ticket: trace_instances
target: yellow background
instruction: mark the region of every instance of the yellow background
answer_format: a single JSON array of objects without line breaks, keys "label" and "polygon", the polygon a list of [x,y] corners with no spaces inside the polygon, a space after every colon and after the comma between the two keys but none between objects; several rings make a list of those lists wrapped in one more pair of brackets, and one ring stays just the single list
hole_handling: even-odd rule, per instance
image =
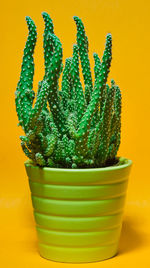
[{"label": "yellow background", "polygon": [[[1,62],[0,101],[1,130],[0,135],[0,163],[1,169],[0,174],[1,178],[0,183],[0,267],[7,267],[78,267],[129,267],[138,266],[149,267],[150,263],[150,140],[150,60],[150,0],[143,1],[135,0],[68,0],[44,0],[40,1],[30,0],[23,1],[15,0],[1,2],[0,28],[1,26],[0,43]],[[83,19],[90,44],[90,58],[93,67],[92,53],[96,51],[102,57],[106,34],[111,31],[113,38],[113,58],[110,77],[115,79],[122,90],[123,102],[122,127],[122,141],[119,154],[133,160],[133,166],[130,179],[119,252],[116,257],[100,263],[76,265],[54,263],[43,259],[38,255],[29,189],[24,167],[25,157],[20,147],[19,136],[23,132],[17,126],[17,119],[14,101],[14,93],[19,76],[22,57],[27,34],[27,28],[25,22],[25,15],[31,16],[37,25],[38,35],[38,42],[35,57],[35,89],[38,81],[42,79],[43,73],[43,61],[42,38],[44,26],[41,15],[41,11],[47,11],[51,16],[54,22],[56,34],[60,37],[63,47],[64,58],[72,55],[72,46],[75,41],[76,30],[72,15],[77,15]]]}]

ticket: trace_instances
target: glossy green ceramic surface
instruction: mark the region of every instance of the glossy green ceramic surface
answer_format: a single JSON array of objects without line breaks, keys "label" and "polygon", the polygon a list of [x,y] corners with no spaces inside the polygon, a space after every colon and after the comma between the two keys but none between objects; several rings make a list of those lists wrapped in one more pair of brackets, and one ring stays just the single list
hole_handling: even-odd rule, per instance
[{"label": "glossy green ceramic surface", "polygon": [[48,259],[61,262],[70,262],[75,263],[100,261],[112,257],[117,253],[122,221],[123,212],[130,169],[132,162],[126,159],[122,165],[108,167],[104,168],[86,169],[74,169],[39,168],[27,162],[25,164],[30,186],[39,243],[39,249],[41,256]]}]

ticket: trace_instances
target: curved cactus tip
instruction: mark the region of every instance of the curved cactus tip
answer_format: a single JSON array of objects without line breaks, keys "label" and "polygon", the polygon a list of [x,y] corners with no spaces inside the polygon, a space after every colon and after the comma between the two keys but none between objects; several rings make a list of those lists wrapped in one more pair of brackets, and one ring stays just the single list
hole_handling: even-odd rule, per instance
[{"label": "curved cactus tip", "polygon": [[40,14],[42,14],[42,16],[47,15],[47,12],[44,11]]},{"label": "curved cactus tip", "polygon": [[29,27],[33,28],[32,27],[36,29],[36,26],[34,22],[31,17],[27,16],[25,18],[29,29]]},{"label": "curved cactus tip", "polygon": [[77,16],[73,16],[74,21],[77,21],[81,19]]},{"label": "curved cactus tip", "polygon": [[47,12],[43,11],[45,12],[42,12],[42,16],[45,22],[52,21],[51,17],[50,16]]},{"label": "curved cactus tip", "polygon": [[115,83],[114,79],[111,79],[111,84],[114,85]]},{"label": "curved cactus tip", "polygon": [[31,17],[27,16],[25,18],[27,22],[28,23],[32,21]]},{"label": "curved cactus tip", "polygon": [[107,40],[108,38],[112,39],[112,34],[110,33],[109,32],[106,36]]},{"label": "curved cactus tip", "polygon": [[44,11],[45,12],[42,12],[43,19],[44,18],[49,17],[49,14],[48,13]]}]

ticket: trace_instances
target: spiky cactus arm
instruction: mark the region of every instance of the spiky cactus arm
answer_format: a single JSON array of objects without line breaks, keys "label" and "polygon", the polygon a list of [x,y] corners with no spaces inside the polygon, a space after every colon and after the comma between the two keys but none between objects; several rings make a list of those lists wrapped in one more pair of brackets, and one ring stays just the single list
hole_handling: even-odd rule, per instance
[{"label": "spiky cactus arm", "polygon": [[39,90],[36,100],[34,107],[31,111],[31,113],[29,119],[28,127],[29,129],[33,129],[38,118],[40,114],[45,103],[47,97],[48,83],[45,81],[43,81]]},{"label": "spiky cactus arm", "polygon": [[72,158],[75,156],[75,141],[71,139],[68,138],[67,135],[63,135],[61,143],[62,143],[63,147],[62,151],[63,153],[63,158],[64,164],[62,161],[62,167],[65,164],[66,167],[71,167],[73,162]]},{"label": "spiky cactus arm", "polygon": [[55,146],[57,141],[56,137],[52,134],[51,135],[47,135],[46,140],[46,148],[44,152],[44,155],[47,157],[51,156],[53,154]]},{"label": "spiky cactus arm", "polygon": [[116,128],[117,136],[116,151],[115,153],[117,153],[118,150],[120,145],[121,128],[121,92],[119,87],[117,86],[116,87],[115,105],[115,111],[117,119],[117,124]]},{"label": "spiky cactus arm", "polygon": [[102,120],[100,138],[100,144],[98,152],[98,160],[100,163],[100,165],[104,165],[107,159],[109,151],[109,147],[111,135],[111,123],[113,111],[113,107],[115,92],[115,85],[113,80],[112,79],[111,84],[112,85],[108,92],[107,97],[104,104],[102,114]]},{"label": "spiky cactus arm", "polygon": [[[48,85],[46,81],[42,81],[44,82],[40,83],[40,88],[39,88],[36,100],[34,107],[31,111],[31,113],[29,117],[28,126],[28,130],[26,139],[26,143],[27,147],[31,150],[32,155],[34,155],[38,152],[42,152],[43,150],[43,146],[45,138],[42,133],[44,124],[43,118],[40,117],[42,116],[41,112],[47,96],[47,91]],[[27,153],[27,150],[28,149],[24,148],[24,152],[26,150]],[[33,135],[30,135],[32,131],[33,131]],[[34,160],[35,162],[35,158],[34,156]],[[25,141],[25,138],[24,140],[21,141]]]},{"label": "spiky cactus arm", "polygon": [[55,168],[56,166],[56,164],[51,157],[49,158],[48,158],[47,162],[47,166],[50,167]]},{"label": "spiky cactus arm", "polygon": [[33,84],[34,68],[34,64],[33,55],[37,37],[36,27],[33,21],[30,17],[26,17],[26,19],[28,27],[29,32],[27,40],[24,51],[23,60],[22,64],[21,71],[20,79],[17,86],[15,102],[16,102],[16,109],[18,116],[20,125],[21,125],[26,132],[28,117],[31,111],[34,97],[34,91],[32,90]]},{"label": "spiky cactus arm", "polygon": [[68,106],[68,101],[71,97],[70,92],[70,86],[71,86],[70,82],[71,76],[70,78],[71,62],[71,58],[67,58],[65,64],[64,71],[63,69],[62,82],[62,101],[64,110],[67,110]]},{"label": "spiky cactus arm", "polygon": [[76,150],[75,141],[72,139],[69,140],[68,151],[69,157],[72,159],[76,154]]},{"label": "spiky cactus arm", "polygon": [[[101,61],[97,53],[93,53],[94,61],[95,63],[94,67],[95,81],[96,83],[97,78],[100,73],[101,65]],[[96,110],[93,116],[91,123],[91,128],[95,127],[97,124],[99,120],[100,116],[99,107],[97,106]]]},{"label": "spiky cactus arm", "polygon": [[21,141],[21,146],[23,151],[28,158],[34,161],[35,161],[34,156],[34,154],[30,151],[26,145],[27,144],[23,141]]},{"label": "spiky cactus arm", "polygon": [[[48,71],[49,73],[49,69],[52,59],[52,58],[54,51],[54,46],[49,37],[49,34],[54,34],[54,27],[53,22],[51,18],[48,13],[44,12],[42,12],[42,15],[45,23],[45,27],[44,31],[43,40],[44,56],[45,72],[44,79],[46,78],[47,74]],[[47,103],[45,100],[45,105],[43,106],[42,113],[46,118],[46,114],[49,115],[49,112],[47,108]],[[44,133],[47,135],[49,131],[47,126],[48,125],[44,124],[44,128],[42,129],[46,130],[47,128],[47,133]]]},{"label": "spiky cactus arm", "polygon": [[92,95],[93,88],[91,71],[90,67],[90,63],[88,53],[88,39],[85,33],[85,31],[84,26],[80,18],[76,16],[73,17],[76,23],[77,29],[77,43],[79,48],[79,52],[81,61],[82,70],[84,79],[85,89],[85,96],[87,103],[88,104],[90,100],[90,96]]},{"label": "spiky cactus arm", "polygon": [[45,72],[46,74],[49,67],[51,60],[53,52],[53,46],[49,41],[48,35],[49,33],[54,34],[54,27],[53,22],[49,15],[49,14],[45,13],[47,12],[42,12],[42,14],[45,24],[45,26],[43,38],[44,57],[45,63]]},{"label": "spiky cactus arm", "polygon": [[88,144],[87,144],[89,151],[89,153],[90,157],[94,159],[96,156],[97,158],[96,154],[100,143],[100,132],[102,124],[102,119],[98,119],[100,120],[95,124],[95,128],[91,128],[90,132],[89,133],[88,140]]},{"label": "spiky cactus arm", "polygon": [[70,113],[67,119],[67,125],[66,123],[68,131],[71,138],[76,139],[77,137],[77,127],[76,129],[77,125],[77,118],[75,113]]},{"label": "spiky cactus arm", "polygon": [[52,111],[54,121],[58,128],[61,133],[65,132],[65,119],[64,115],[60,102],[58,90],[58,81],[60,74],[62,66],[62,46],[60,40],[54,35],[49,33],[48,36],[49,40],[52,44],[54,48],[54,51],[52,57],[51,62],[49,66],[48,70],[46,74],[46,78],[49,85],[48,92],[48,100],[50,107],[51,113]]},{"label": "spiky cactus arm", "polygon": [[64,155],[66,164],[68,167],[71,163],[71,158],[69,156],[69,140],[67,136],[68,135],[63,135],[62,140],[63,145],[64,149]]},{"label": "spiky cactus arm", "polygon": [[79,124],[78,135],[81,137],[85,135],[87,135],[87,133],[90,127],[90,123],[93,115],[100,101],[101,97],[101,91],[102,93],[105,88],[105,86],[107,79],[111,62],[111,55],[112,39],[111,34],[108,34],[106,38],[106,45],[103,57],[100,74],[99,75],[97,78],[92,96],[91,100],[82,118],[80,125]]},{"label": "spiky cactus arm", "polygon": [[[116,138],[116,115],[114,105],[113,106],[113,113],[111,123],[110,129],[111,133],[110,142],[109,146],[108,159],[113,159],[114,157],[115,146]],[[116,97],[116,94],[115,95]]]},{"label": "spiky cactus arm", "polygon": [[79,46],[75,45],[73,47],[73,54],[71,68],[71,77],[73,81],[74,92],[75,94],[76,106],[77,120],[78,124],[80,122],[84,112],[85,112],[85,100],[83,91],[82,86],[80,79],[79,70],[79,60],[78,47]]},{"label": "spiky cactus arm", "polygon": [[32,150],[32,146],[30,141],[28,137],[26,136],[20,136],[20,140],[24,143],[29,150]]},{"label": "spiky cactus arm", "polygon": [[111,123],[111,136],[109,148],[109,154],[108,158],[113,159],[114,159],[116,155],[120,145],[121,127],[121,93],[120,88],[116,85],[115,89],[116,89],[114,101],[114,112],[113,117]]},{"label": "spiky cactus arm", "polygon": [[93,159],[84,158],[82,155],[76,155],[73,157],[73,161],[72,168],[80,168],[95,167],[93,166],[94,162]]},{"label": "spiky cactus arm", "polygon": [[94,139],[95,141],[95,130],[96,132],[95,128],[91,128],[89,132],[88,138],[87,145],[88,148],[91,153],[92,156],[93,143],[94,145],[93,140]]},{"label": "spiky cactus arm", "polygon": [[64,146],[62,140],[58,140],[57,145],[55,151],[54,158],[54,162],[58,163],[60,166],[62,163],[62,167],[64,162],[65,164],[65,157]]},{"label": "spiky cactus arm", "polygon": [[[35,123],[35,117],[33,117],[32,124],[35,125],[34,130],[33,130],[35,134],[34,140],[30,143],[32,143],[32,148],[34,152],[35,153],[40,152],[43,156],[46,162],[48,157],[53,153],[53,150],[55,146],[55,144],[58,138],[57,132],[51,129],[50,115],[46,113],[45,115],[43,111],[43,109]],[[55,136],[55,140],[54,138]],[[42,107],[41,108],[42,110]]]},{"label": "spiky cactus arm", "polygon": [[49,117],[49,111],[46,111],[45,108],[46,108],[45,105],[45,103],[40,114],[38,118],[37,119],[36,124],[38,127],[38,133],[41,133],[41,131],[43,135],[46,136],[50,133],[50,129],[48,124],[47,126],[46,119],[48,115]]},{"label": "spiky cactus arm", "polygon": [[36,164],[42,167],[45,166],[46,162],[42,154],[38,152],[38,153],[35,154],[35,156]]},{"label": "spiky cactus arm", "polygon": [[60,134],[56,125],[53,119],[52,113],[50,111],[50,114],[48,118],[46,119],[48,120],[47,123],[49,124],[51,131],[51,132],[58,140],[60,138]]},{"label": "spiky cactus arm", "polygon": [[95,64],[94,67],[95,81],[100,73],[101,65],[101,61],[97,53],[93,53],[94,60]]},{"label": "spiky cactus arm", "polygon": [[[101,65],[101,61],[97,53],[93,53],[94,61],[95,62],[94,66],[95,82],[96,84],[96,79],[97,81],[99,74],[100,76]],[[97,108],[92,120],[93,125],[96,125],[99,118],[99,107]],[[102,91],[101,93],[100,102],[100,109],[102,112],[103,100],[106,98],[102,98],[106,96],[102,96],[105,94],[102,95]]]},{"label": "spiky cactus arm", "polygon": [[[98,121],[96,122],[95,118],[96,118],[96,111],[95,113],[92,120],[95,121],[93,124],[95,123],[95,129],[94,127],[93,137],[92,137],[90,145],[91,149],[90,151],[93,156],[97,158],[97,153],[101,142],[102,128],[103,130],[104,113],[108,112],[105,110],[104,105],[106,106],[106,100],[110,94],[110,92],[109,94],[110,89],[108,85],[106,86],[107,90],[107,96],[105,91],[103,102],[105,102],[101,108],[101,112],[98,110],[99,115],[97,115]],[[110,126],[110,133],[109,137],[111,137],[111,133],[112,131]],[[114,91],[114,87],[112,90],[112,95]],[[113,108],[111,108],[111,112],[113,112]],[[91,136],[91,132],[90,135],[88,136]],[[113,87],[115,86],[114,84]],[[94,143],[94,147],[93,145]],[[113,106],[113,103],[112,104]],[[111,121],[112,123],[112,120]]]},{"label": "spiky cactus arm", "polygon": [[[44,32],[43,37],[43,42],[44,54],[44,58],[45,72],[44,79],[45,79],[48,68],[50,64],[53,52],[53,46],[51,42],[49,42],[48,34],[50,33],[54,34],[54,27],[53,22],[49,15],[45,12],[42,12],[42,14],[45,24]],[[44,134],[47,135],[49,132],[49,130],[45,123],[45,118],[49,113],[48,109],[47,108],[47,100],[45,100],[45,104],[44,104],[42,109],[40,118],[38,119],[41,119],[39,123],[39,124],[43,125]]]},{"label": "spiky cactus arm", "polygon": [[75,107],[76,107],[75,98],[75,94],[74,90],[73,81],[71,75],[71,71],[72,59],[71,57],[66,59],[65,66],[63,73],[62,80],[62,92],[61,90],[62,98],[62,104],[63,108],[65,111],[65,117],[67,118],[70,113],[71,112],[76,110]]}]

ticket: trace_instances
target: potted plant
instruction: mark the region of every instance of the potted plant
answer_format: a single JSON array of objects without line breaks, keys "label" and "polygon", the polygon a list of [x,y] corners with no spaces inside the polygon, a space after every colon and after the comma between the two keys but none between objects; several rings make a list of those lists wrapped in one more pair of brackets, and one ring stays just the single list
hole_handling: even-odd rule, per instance
[{"label": "potted plant", "polygon": [[[80,18],[74,17],[77,28],[77,43],[73,47],[73,56],[66,59],[64,68],[62,62],[62,44],[54,32],[53,22],[46,12],[42,13],[45,22],[44,39],[44,50],[45,72],[43,80],[39,82],[37,94],[32,90],[33,84],[34,66],[33,55],[37,36],[35,24],[30,17],[26,17],[29,33],[24,51],[21,73],[16,92],[16,109],[20,125],[26,134],[20,137],[22,149],[29,159],[25,164],[30,186],[39,243],[39,251],[42,256],[51,260],[63,262],[90,262],[103,260],[112,257],[117,253],[122,221],[122,217],[130,168],[132,163],[128,159],[116,157],[120,142],[121,120],[121,92],[113,79],[110,86],[106,84],[112,57],[112,39],[111,34],[107,34],[105,50],[102,59],[95,53],[94,82],[92,78],[88,53],[88,41],[83,24]],[[81,63],[84,85],[80,82],[79,65],[79,58]],[[62,78],[61,91],[59,87],[59,79],[62,72]]]}]

